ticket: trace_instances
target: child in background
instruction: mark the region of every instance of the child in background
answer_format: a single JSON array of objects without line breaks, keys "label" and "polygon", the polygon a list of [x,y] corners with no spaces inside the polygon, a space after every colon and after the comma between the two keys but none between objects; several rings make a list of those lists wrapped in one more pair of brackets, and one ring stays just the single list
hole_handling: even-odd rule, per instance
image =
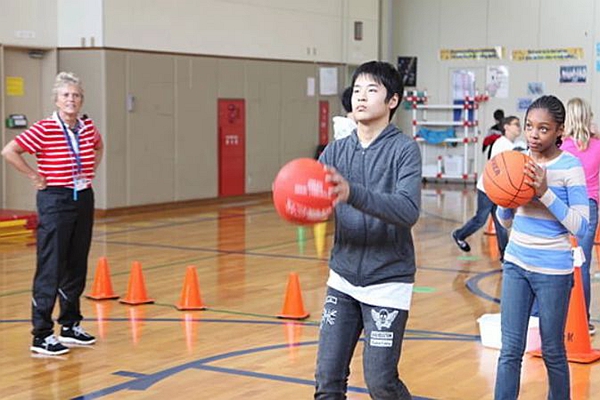
[{"label": "child in background", "polygon": [[346,113],[346,116],[337,116],[333,117],[334,140],[342,139],[350,135],[358,127],[353,117],[352,110],[351,100],[352,92],[352,87],[347,87],[342,94],[341,101],[343,107]]},{"label": "child in background", "polygon": [[[485,225],[490,215],[492,216],[496,232],[500,258],[502,261],[508,238],[508,233],[501,225],[495,216],[496,206],[486,195],[483,184],[483,174],[481,174],[477,182],[477,207],[476,214],[460,228],[452,232],[451,235],[456,244],[462,251],[469,252],[471,249],[466,239],[478,230]],[[509,116],[503,120],[501,131],[502,135],[492,145],[491,158],[504,151],[509,151],[515,149],[515,142],[521,133],[521,128],[519,118],[515,116]]]},{"label": "child in background", "polygon": [[548,373],[549,390],[548,399],[565,400],[570,399],[570,380],[564,340],[564,333],[571,290],[573,283],[573,262],[569,233],[580,239],[587,233],[589,209],[583,167],[576,157],[559,149],[558,145],[564,129],[565,109],[561,101],[554,96],[541,96],[530,105],[525,115],[525,131],[532,161],[525,167],[529,185],[535,189],[536,195],[532,201],[515,209],[499,207],[497,213],[499,220],[507,229],[512,227],[509,243],[505,251],[501,300],[501,331],[502,345],[498,362],[495,390],[495,400],[516,400],[519,392],[522,358],[524,353],[530,312],[534,299],[538,302],[543,359]]},{"label": "child in background", "polygon": [[[567,103],[566,112],[565,128],[561,149],[570,153],[577,157],[583,166],[585,175],[590,214],[588,229],[585,235],[578,243],[585,255],[585,260],[581,267],[582,278],[588,321],[590,320],[590,301],[591,295],[590,272],[590,265],[598,221],[599,176],[600,166],[600,139],[592,135],[591,128],[592,111],[588,103],[580,98],[573,98]],[[588,323],[589,331],[592,335],[596,332],[594,324]]]}]

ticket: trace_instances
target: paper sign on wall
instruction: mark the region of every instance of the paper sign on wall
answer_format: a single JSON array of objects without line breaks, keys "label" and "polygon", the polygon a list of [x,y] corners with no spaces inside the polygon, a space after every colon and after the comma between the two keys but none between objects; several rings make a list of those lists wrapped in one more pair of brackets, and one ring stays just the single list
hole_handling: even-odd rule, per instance
[{"label": "paper sign on wall", "polygon": [[452,72],[452,87],[453,99],[463,99],[467,96],[474,96],[475,88],[475,74],[473,71],[465,70],[456,70]]},{"label": "paper sign on wall", "polygon": [[308,77],[307,80],[307,96],[312,97],[316,96],[315,95],[315,78],[313,77]]},{"label": "paper sign on wall", "polygon": [[508,98],[509,71],[507,66],[487,66],[486,83],[486,89],[490,96],[494,98]]},{"label": "paper sign on wall", "polygon": [[5,81],[6,83],[6,95],[9,96],[21,97],[24,96],[24,79],[21,77],[15,77],[7,76]]},{"label": "paper sign on wall", "polygon": [[319,70],[319,85],[320,89],[319,93],[324,96],[329,95],[338,95],[338,84],[337,67],[320,67]]}]

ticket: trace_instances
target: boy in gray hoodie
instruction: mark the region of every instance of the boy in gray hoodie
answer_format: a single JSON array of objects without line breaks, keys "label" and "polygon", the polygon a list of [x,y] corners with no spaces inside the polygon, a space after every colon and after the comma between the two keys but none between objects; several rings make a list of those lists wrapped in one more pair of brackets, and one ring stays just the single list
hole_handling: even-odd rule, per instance
[{"label": "boy in gray hoodie", "polygon": [[358,125],[357,134],[330,143],[318,159],[327,167],[335,198],[335,237],[330,259],[330,274],[321,324],[315,377],[316,383],[315,399],[345,399],[350,361],[360,335],[364,331],[363,361],[365,380],[371,397],[375,399],[412,399],[408,389],[400,379],[397,370],[411,299],[416,267],[411,229],[417,221],[420,213],[421,191],[421,157],[418,145],[413,139],[403,134],[390,121],[401,101],[403,89],[400,73],[389,63],[372,61],[361,65],[355,72],[352,79],[352,112]]}]

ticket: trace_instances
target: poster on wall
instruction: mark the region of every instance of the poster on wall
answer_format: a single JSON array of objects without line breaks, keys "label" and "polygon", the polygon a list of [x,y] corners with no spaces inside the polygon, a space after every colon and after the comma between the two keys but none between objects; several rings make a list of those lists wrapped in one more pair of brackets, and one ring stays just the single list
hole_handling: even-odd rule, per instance
[{"label": "poster on wall", "polygon": [[474,96],[475,92],[475,74],[473,71],[465,70],[454,70],[452,73],[452,94],[454,100],[461,100],[465,98],[465,96]]},{"label": "poster on wall", "polygon": [[539,96],[537,97],[544,95],[545,89],[545,87],[544,82],[528,82],[527,87],[527,94],[531,96]]},{"label": "poster on wall", "polygon": [[323,96],[332,95],[338,95],[338,84],[337,67],[320,67],[319,70],[319,87],[320,89],[319,94]]},{"label": "poster on wall", "polygon": [[532,104],[533,100],[530,98],[518,98],[517,101],[517,111],[522,112],[526,112],[529,106]]},{"label": "poster on wall", "polygon": [[397,68],[403,78],[403,83],[405,87],[416,87],[417,83],[417,57],[398,57],[398,63]]},{"label": "poster on wall", "polygon": [[587,79],[587,66],[583,65],[578,66],[560,66],[560,74],[559,81],[561,84],[586,83]]},{"label": "poster on wall", "polygon": [[491,98],[508,98],[509,71],[507,66],[488,66],[486,73],[486,90]]}]

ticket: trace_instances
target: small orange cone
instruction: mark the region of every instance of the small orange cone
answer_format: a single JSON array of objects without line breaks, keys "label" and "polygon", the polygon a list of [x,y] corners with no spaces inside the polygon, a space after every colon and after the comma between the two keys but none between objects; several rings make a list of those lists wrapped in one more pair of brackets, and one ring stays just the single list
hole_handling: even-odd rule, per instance
[{"label": "small orange cone", "polygon": [[599,227],[596,231],[595,240],[594,239],[594,244],[599,245],[600,245],[600,229]]},{"label": "small orange cone", "polygon": [[309,314],[304,308],[301,290],[298,275],[292,272],[289,276],[283,309],[281,313],[277,316],[278,318],[300,320],[308,318]]},{"label": "small orange cone", "polygon": [[97,264],[94,281],[92,288],[91,293],[86,294],[85,297],[95,300],[116,299],[120,297],[114,293],[111,281],[109,268],[108,263],[106,257],[100,257]]},{"label": "small orange cone", "polygon": [[132,265],[131,271],[128,284],[128,289],[126,297],[122,299],[118,301],[125,304],[136,305],[149,303],[153,303],[155,300],[148,298],[146,290],[144,278],[141,265],[138,261],[134,261]]},{"label": "small orange cone", "polygon": [[484,233],[486,235],[492,235],[492,236],[496,235],[495,226],[493,220],[494,219],[490,216],[488,219],[487,225],[486,229]]},{"label": "small orange cone", "polygon": [[203,310],[207,307],[202,303],[196,270],[196,267],[192,266],[188,266],[187,269],[181,294],[179,303],[175,304],[178,310]]},{"label": "small orange cone", "polygon": [[[565,332],[565,342],[567,357],[568,361],[585,364],[594,362],[600,359],[600,350],[592,349],[588,327],[588,321],[585,301],[582,284],[582,279],[580,267],[576,266],[574,272],[575,281],[571,294]],[[531,354],[538,357],[542,355],[540,350],[531,351]]]}]

